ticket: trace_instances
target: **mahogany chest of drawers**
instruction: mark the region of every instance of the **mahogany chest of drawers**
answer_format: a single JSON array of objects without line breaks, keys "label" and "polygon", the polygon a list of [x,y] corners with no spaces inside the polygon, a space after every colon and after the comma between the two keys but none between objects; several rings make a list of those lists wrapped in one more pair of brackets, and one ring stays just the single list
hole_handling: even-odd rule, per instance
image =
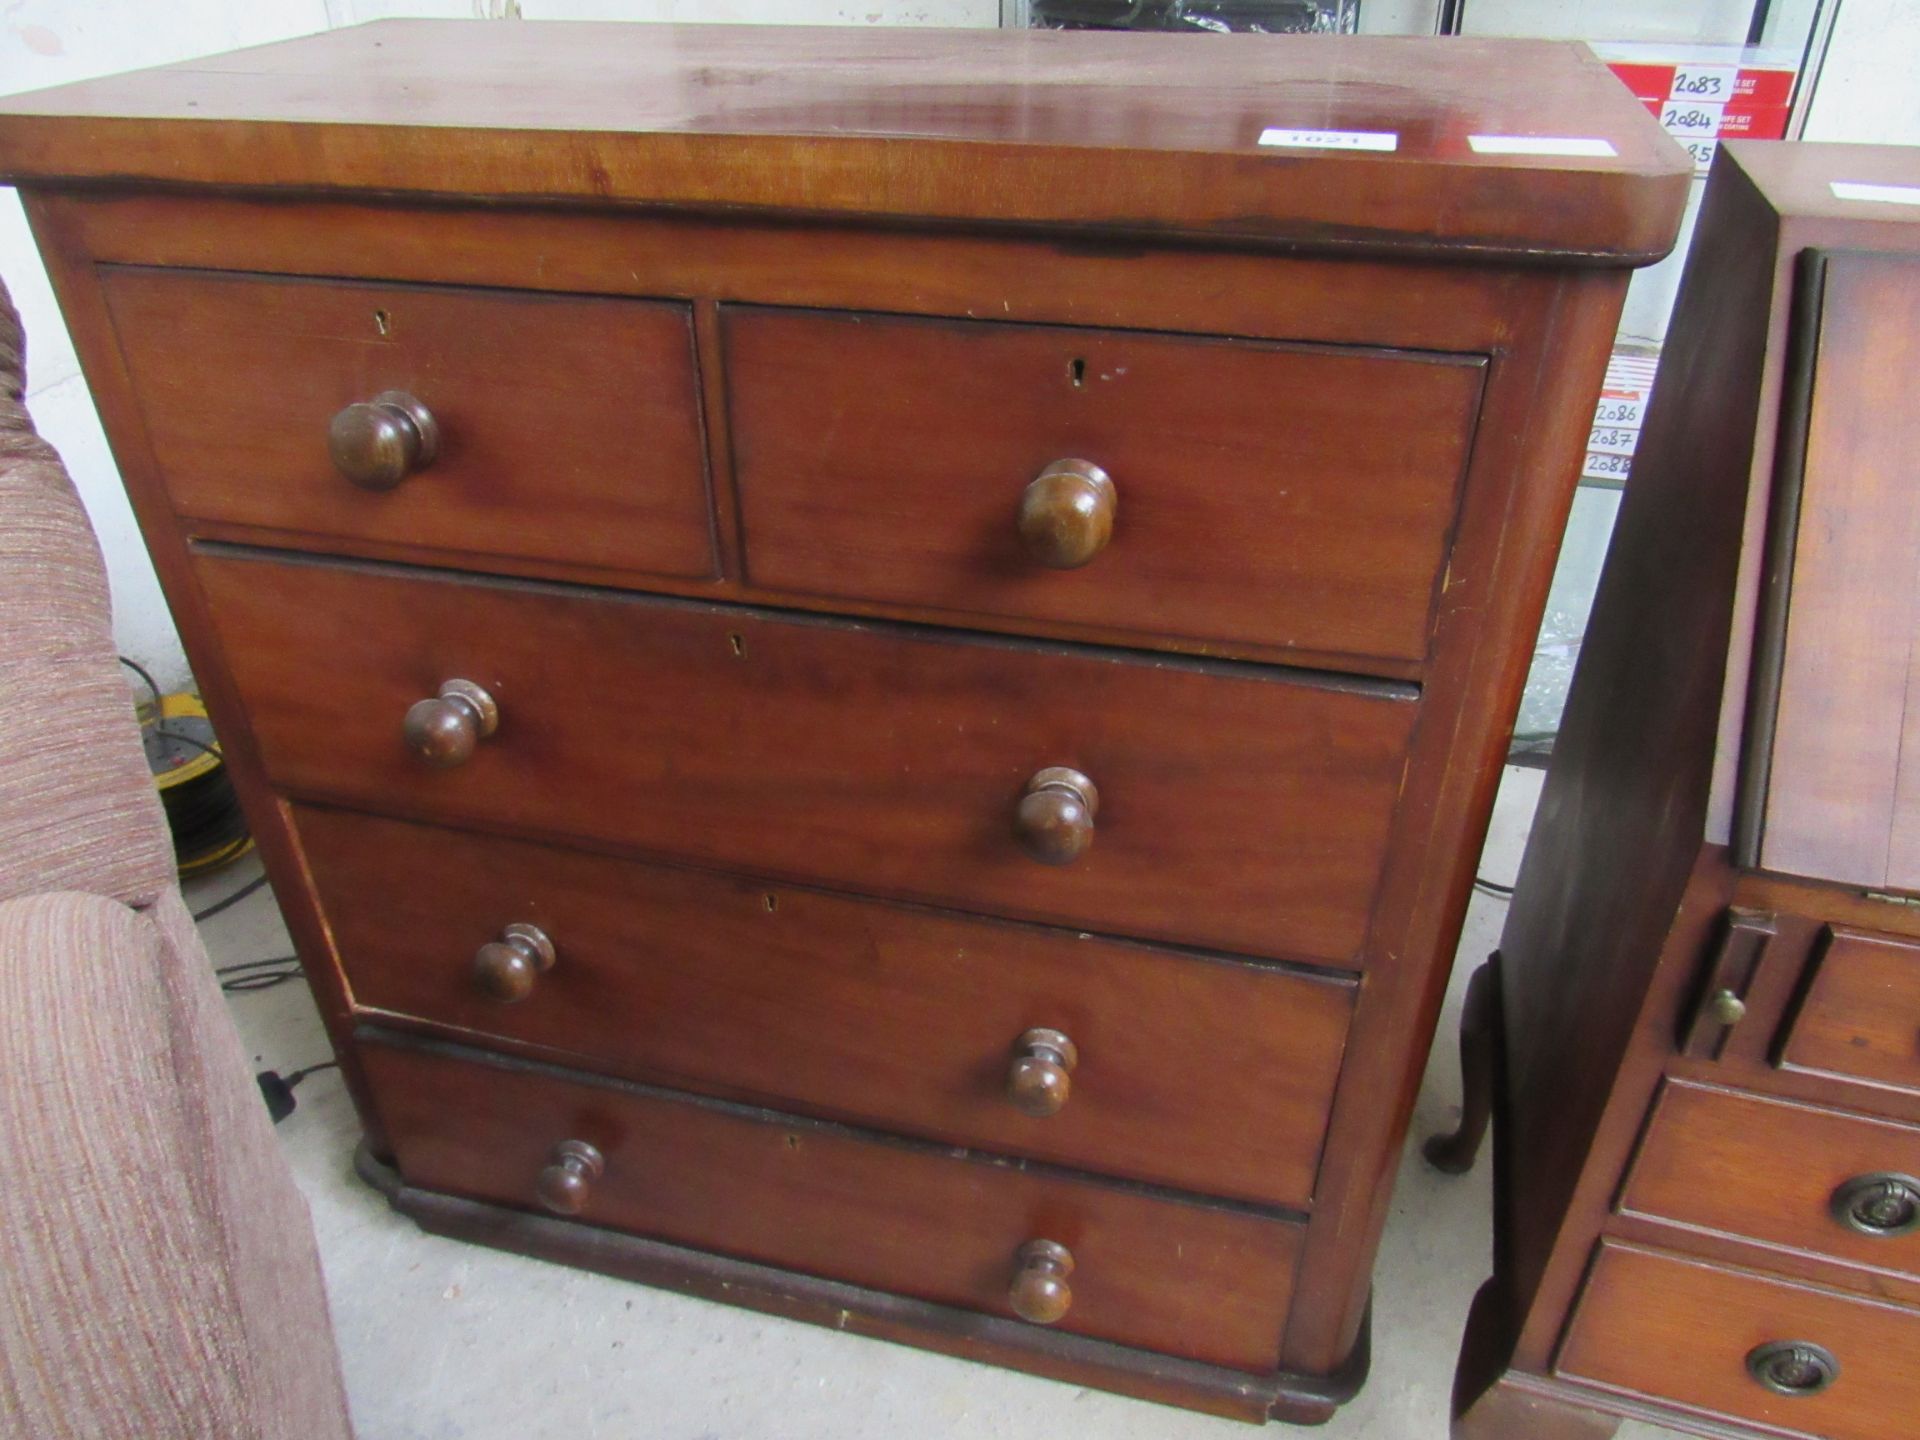
[{"label": "mahogany chest of drawers", "polygon": [[1496,1276],[1477,1299],[1458,1373],[1456,1435],[1480,1440],[1599,1440],[1626,1415],[1712,1436],[1884,1440],[1920,1430],[1920,816],[1910,770],[1920,512],[1912,477],[1920,433],[1911,380],[1920,338],[1920,160],[1910,148],[1732,143],[1716,159],[1656,389],[1499,953],[1477,981],[1480,1037],[1496,1059]]},{"label": "mahogany chest of drawers", "polygon": [[0,172],[21,184],[109,433],[366,1127],[366,1171],[428,1227],[764,1308],[1244,1418],[1324,1419],[1364,1373],[1369,1270],[1627,275],[1672,244],[1686,159],[1584,49],[1555,45],[394,23],[14,100],[0,123]]}]

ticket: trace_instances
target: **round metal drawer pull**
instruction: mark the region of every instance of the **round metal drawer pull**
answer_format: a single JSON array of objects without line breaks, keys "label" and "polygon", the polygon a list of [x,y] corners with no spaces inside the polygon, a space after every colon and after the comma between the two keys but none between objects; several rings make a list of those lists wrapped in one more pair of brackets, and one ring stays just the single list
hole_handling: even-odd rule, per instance
[{"label": "round metal drawer pull", "polygon": [[1105,548],[1111,537],[1117,503],[1114,483],[1101,467],[1085,460],[1064,459],[1048,464],[1026,488],[1019,507],[1018,530],[1023,545],[1032,559],[1050,568],[1069,569],[1086,565]]},{"label": "round metal drawer pull", "polygon": [[1713,1019],[1722,1026],[1730,1028],[1740,1023],[1746,1016],[1747,1008],[1743,999],[1732,990],[1723,988],[1715,992],[1709,1001]]},{"label": "round metal drawer pull", "polygon": [[1832,1216],[1845,1228],[1864,1235],[1885,1238],[1907,1235],[1920,1227],[1920,1179],[1897,1173],[1882,1172],[1858,1176],[1845,1182],[1834,1192],[1831,1203]]},{"label": "round metal drawer pull", "polygon": [[513,1003],[525,999],[532,991],[539,976],[554,966],[557,951],[550,937],[536,925],[517,922],[505,926],[500,938],[480,947],[473,960],[473,977],[476,987],[486,996],[504,1003]]},{"label": "round metal drawer pull", "polygon": [[1014,1106],[1027,1115],[1042,1118],[1057,1114],[1067,1103],[1071,1088],[1070,1077],[1077,1064],[1077,1050],[1072,1040],[1063,1032],[1048,1028],[1032,1028],[1022,1033],[1015,1045],[1015,1057],[1008,1071],[1006,1094]]},{"label": "round metal drawer pull", "polygon": [[329,455],[336,469],[356,486],[375,491],[391,490],[409,476],[431,465],[439,450],[439,431],[434,417],[420,401],[403,391],[386,391],[368,401],[348,405],[333,417],[328,432]]},{"label": "round metal drawer pull", "polygon": [[572,1216],[580,1214],[589,1202],[593,1184],[603,1173],[605,1166],[604,1158],[594,1146],[584,1141],[569,1139],[559,1143],[555,1148],[551,1162],[540,1172],[536,1186],[537,1199],[544,1208],[559,1215]]},{"label": "round metal drawer pull", "polygon": [[1830,1387],[1839,1376],[1839,1363],[1830,1351],[1814,1343],[1802,1341],[1777,1341],[1760,1345],[1747,1354],[1746,1363],[1751,1378],[1771,1392],[1789,1397],[1806,1397],[1818,1394]]},{"label": "round metal drawer pull", "polygon": [[1066,1246],[1052,1240],[1036,1239],[1024,1243],[1016,1253],[1017,1270],[1009,1290],[1009,1304],[1021,1319],[1036,1325],[1053,1325],[1064,1317],[1072,1304],[1072,1294],[1068,1279],[1075,1266],[1074,1258]]},{"label": "round metal drawer pull", "polygon": [[1098,789],[1088,776],[1068,767],[1046,767],[1030,777],[1015,812],[1014,833],[1028,857],[1049,865],[1067,865],[1080,858],[1092,844],[1100,799]]},{"label": "round metal drawer pull", "polygon": [[439,769],[460,765],[470,758],[479,740],[494,734],[499,724],[499,708],[490,693],[480,685],[465,679],[451,679],[440,685],[437,697],[418,701],[407,710],[403,723],[405,742],[421,760]]}]

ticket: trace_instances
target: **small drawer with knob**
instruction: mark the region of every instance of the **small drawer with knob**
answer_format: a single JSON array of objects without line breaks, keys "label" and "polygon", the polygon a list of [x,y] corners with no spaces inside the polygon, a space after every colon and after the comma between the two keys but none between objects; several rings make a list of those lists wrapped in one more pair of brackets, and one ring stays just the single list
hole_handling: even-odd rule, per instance
[{"label": "small drawer with knob", "polygon": [[306,865],[360,1014],[515,1046],[579,1067],[1195,1192],[1305,1210],[1310,1206],[1356,993],[1352,979],[1324,972],[1196,958],[1185,953],[803,888],[297,804],[292,813]]},{"label": "small drawer with knob", "polygon": [[102,286],[172,507],[195,529],[227,526],[227,533],[496,570],[557,565],[610,574],[696,578],[713,574],[714,558],[689,309],[685,304],[524,292],[106,266]]},{"label": "small drawer with knob", "polygon": [[1621,1212],[1776,1249],[1814,1256],[1863,1270],[1920,1280],[1920,1127],[1732,1089],[1675,1080],[1664,1085],[1621,1195]]},{"label": "small drawer with knob", "polygon": [[1253,1372],[1274,1368],[1304,1228],[1279,1212],[1171,1197],[1056,1170],[640,1085],[595,1080],[556,1069],[363,1029],[358,1049],[402,1173],[415,1186],[781,1267],[1006,1319]]},{"label": "small drawer with knob", "polygon": [[1882,1440],[1911,1433],[1920,1408],[1920,1310],[1617,1242],[1602,1242],[1554,1365],[1563,1378],[1633,1397],[1646,1396],[1688,1407],[1703,1425],[1719,1416],[1764,1427],[1768,1433],[1836,1440]]},{"label": "small drawer with knob", "polygon": [[1047,633],[1193,645],[1267,655],[1301,653],[1358,671],[1383,661],[1401,673],[1424,662],[1479,404],[1484,357],[974,321],[723,306],[728,413],[748,580],[761,591],[848,598]]},{"label": "small drawer with knob", "polygon": [[1258,957],[1359,968],[1420,701],[1413,686],[1234,663],[1140,655],[518,582],[459,579],[425,570],[302,559],[203,544],[195,565],[269,778],[291,798],[615,849],[866,894]]}]

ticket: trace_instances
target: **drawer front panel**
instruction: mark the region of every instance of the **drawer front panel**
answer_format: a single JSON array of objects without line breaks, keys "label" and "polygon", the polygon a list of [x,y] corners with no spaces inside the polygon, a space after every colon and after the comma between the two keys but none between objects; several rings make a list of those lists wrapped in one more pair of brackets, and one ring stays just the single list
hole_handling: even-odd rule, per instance
[{"label": "drawer front panel", "polygon": [[[709,576],[714,560],[689,311],[686,305],[499,291],[108,267],[102,287],[173,506],[190,517],[509,563],[515,558],[681,577]],[[387,490],[349,481],[330,458],[330,425],[345,408],[397,390],[419,400],[437,433],[437,454]]]},{"label": "drawer front panel", "polygon": [[[565,1052],[593,1068],[1212,1194],[1298,1207],[1308,1204],[1351,1014],[1353,984],[1005,924],[301,806],[297,829],[357,1005]],[[553,966],[535,978],[511,948],[475,958],[515,923],[536,925],[556,949]],[[1066,1079],[1065,1101],[1050,1115],[1025,1114],[1008,1095],[1014,1065],[1029,1087]],[[1071,1070],[1021,1039],[1035,1028],[1061,1032],[1074,1047]],[[497,996],[502,967],[527,993],[508,1003]]]},{"label": "drawer front panel", "polygon": [[[1882,1440],[1908,1432],[1920,1406],[1920,1312],[1628,1246],[1603,1243],[1556,1365],[1562,1375],[1824,1440]],[[1754,1377],[1748,1363],[1760,1363],[1764,1348],[1787,1342],[1815,1345],[1832,1358],[1838,1374],[1818,1393],[1779,1394]],[[1811,1371],[1789,1365],[1787,1373],[1806,1377]]]},{"label": "drawer front panel", "polygon": [[578,1217],[584,1222],[970,1310],[1007,1317],[1017,1254],[1029,1240],[1051,1239],[1072,1252],[1071,1301],[1058,1329],[1252,1371],[1274,1368],[1302,1232],[1296,1224],[1239,1209],[1173,1200],[1131,1189],[736,1107],[694,1102],[657,1090],[583,1083],[549,1070],[475,1063],[479,1057],[370,1043],[360,1049],[404,1178],[416,1186],[537,1210],[537,1187],[561,1140],[586,1141],[605,1158]]},{"label": "drawer front panel", "polygon": [[1920,943],[1836,927],[1819,954],[1803,1000],[1786,1033],[1780,1059],[1785,1066],[1920,1093]]},{"label": "drawer front panel", "polygon": [[[1423,660],[1484,374],[1479,357],[1406,355],[1075,329],[732,307],[724,312],[730,419],[749,578],[760,587],[1158,636],[1407,661]],[[1018,525],[1025,490],[1050,463],[1066,458],[1095,463],[1113,482],[1111,540],[1079,569],[1052,569],[1027,550]]]},{"label": "drawer front panel", "polygon": [[1686,1225],[1869,1267],[1920,1276],[1920,1129],[1821,1108],[1680,1082],[1668,1082],[1627,1184],[1621,1208]]},{"label": "drawer front panel", "polygon": [[[198,563],[226,653],[271,778],[298,795],[554,837],[582,837],[732,868],[1143,937],[1351,963],[1361,947],[1417,705],[1370,690],[1292,682],[1266,669],[1161,663],[711,606],[225,554]],[[1092,776],[1100,794],[1091,847],[1069,864],[1039,864],[1014,836],[1014,821],[1033,776],[1063,765]],[[454,769],[428,767],[402,741],[403,716],[452,676],[479,682],[499,701],[498,729]],[[1045,795],[1027,815],[1063,814]]]}]

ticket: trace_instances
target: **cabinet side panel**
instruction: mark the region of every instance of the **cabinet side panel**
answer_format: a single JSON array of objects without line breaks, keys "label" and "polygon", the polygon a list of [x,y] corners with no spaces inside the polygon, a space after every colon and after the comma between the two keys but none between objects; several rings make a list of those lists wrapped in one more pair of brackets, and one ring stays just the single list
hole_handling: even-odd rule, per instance
[{"label": "cabinet side panel", "polygon": [[1632,478],[1627,489],[1501,946],[1507,1080],[1500,1141],[1507,1297],[1517,1318],[1539,1284],[1614,1086],[1615,1076],[1700,847],[1752,459],[1761,370],[1767,354],[1775,220],[1741,171],[1723,161],[1710,188]]}]

